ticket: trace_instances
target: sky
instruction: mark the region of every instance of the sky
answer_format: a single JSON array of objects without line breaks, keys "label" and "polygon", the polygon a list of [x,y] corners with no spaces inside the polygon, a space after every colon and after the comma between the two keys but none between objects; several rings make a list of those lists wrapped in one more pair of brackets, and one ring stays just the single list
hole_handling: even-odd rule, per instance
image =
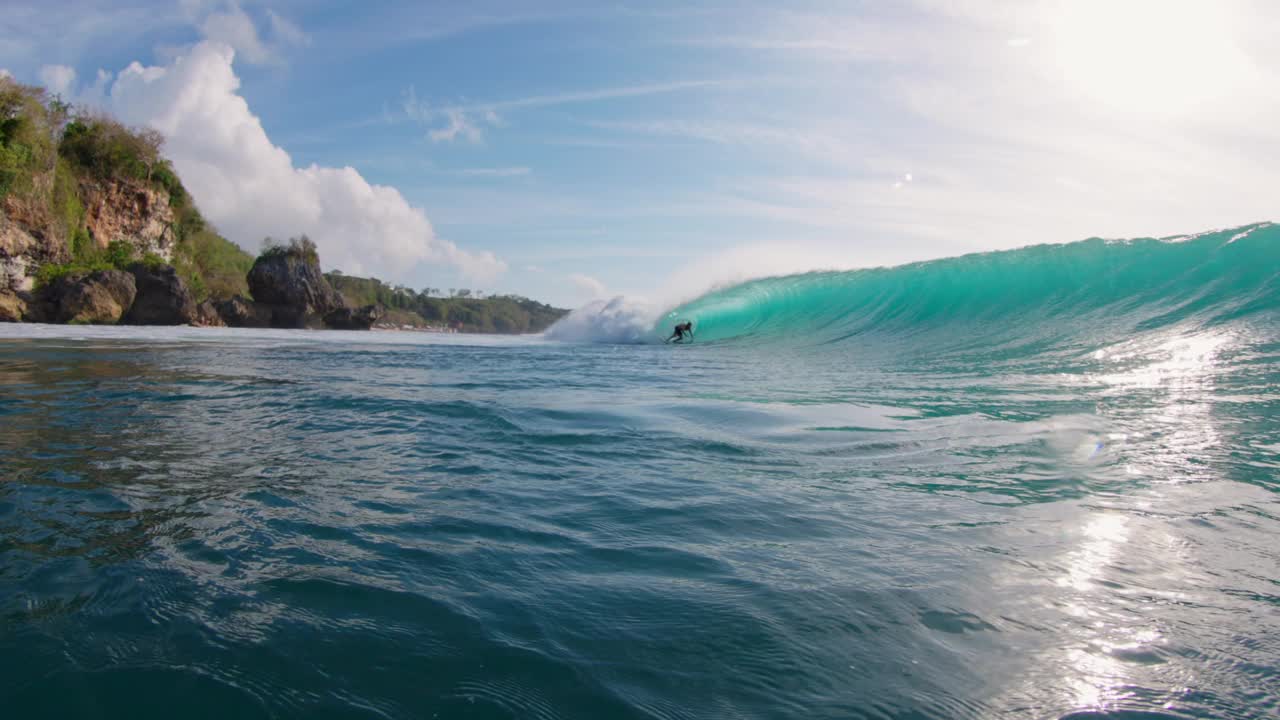
[{"label": "sky", "polygon": [[0,15],[0,70],[165,135],[167,153],[204,213],[224,235],[255,253],[265,238],[307,234],[317,241],[324,266],[414,287],[516,293],[570,308],[616,295],[679,301],[713,285],[767,274],[880,265],[1090,237],[1172,236],[1278,218],[1280,191],[1280,4],[1267,0],[928,0],[766,3],[432,2],[53,0],[10,0]]}]

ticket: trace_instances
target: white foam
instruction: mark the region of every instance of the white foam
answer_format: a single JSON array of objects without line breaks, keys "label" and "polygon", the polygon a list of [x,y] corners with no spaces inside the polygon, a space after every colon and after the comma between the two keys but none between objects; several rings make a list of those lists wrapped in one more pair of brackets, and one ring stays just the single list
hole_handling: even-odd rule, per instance
[{"label": "white foam", "polygon": [[547,338],[560,341],[578,342],[633,344],[656,342],[661,340],[653,330],[660,311],[650,305],[621,296],[608,300],[598,300],[581,307],[555,323],[545,334]]},{"label": "white foam", "polygon": [[120,341],[153,344],[180,343],[221,343],[278,346],[312,343],[344,345],[499,345],[536,343],[541,341],[540,335],[499,335],[397,331],[363,331],[311,330],[173,326],[126,326],[57,325],[30,323],[0,323],[0,340],[21,339],[85,341]]}]

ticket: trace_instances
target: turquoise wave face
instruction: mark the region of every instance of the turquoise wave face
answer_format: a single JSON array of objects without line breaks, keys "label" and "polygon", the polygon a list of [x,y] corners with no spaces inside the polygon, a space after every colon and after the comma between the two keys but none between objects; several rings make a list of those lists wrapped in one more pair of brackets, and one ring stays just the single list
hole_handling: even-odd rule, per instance
[{"label": "turquoise wave face", "polygon": [[1005,347],[1013,343],[1035,352],[1084,341],[1091,345],[1115,340],[1127,333],[1187,322],[1203,327],[1276,310],[1279,300],[1277,273],[1280,257],[1280,226],[1262,224],[1175,240],[1143,239],[1120,242],[1095,239],[1064,245],[1046,245],[883,268],[840,272],[816,272],[757,280],[712,292],[666,314],[654,332],[665,335],[676,321],[693,320],[698,341],[747,340],[754,342],[824,345],[874,336],[883,339],[913,339],[939,351]]}]

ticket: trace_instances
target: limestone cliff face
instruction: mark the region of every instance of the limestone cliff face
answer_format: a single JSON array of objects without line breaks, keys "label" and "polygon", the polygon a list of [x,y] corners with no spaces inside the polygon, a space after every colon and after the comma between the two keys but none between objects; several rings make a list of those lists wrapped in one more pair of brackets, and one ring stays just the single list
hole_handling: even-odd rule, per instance
[{"label": "limestone cliff face", "polygon": [[176,237],[173,228],[175,218],[168,193],[163,190],[138,183],[125,181],[82,182],[80,194],[85,211],[85,225],[97,245],[104,248],[112,241],[125,241],[137,248],[140,254],[152,253],[170,262]]},{"label": "limestone cliff face", "polygon": [[12,290],[17,291],[26,291],[31,289],[32,283],[29,273],[33,268],[31,253],[32,248],[40,246],[40,242],[20,227],[0,216],[0,291]]},{"label": "limestone cliff face", "polygon": [[[89,181],[81,181],[78,190],[79,200],[84,210],[83,223],[94,243],[101,249],[114,241],[123,241],[135,247],[139,256],[151,253],[171,262],[176,239],[174,210],[170,207],[168,192],[132,180]],[[67,240],[60,229],[56,230],[48,210],[10,196],[0,202],[0,291],[28,291],[32,288],[31,276],[43,263],[68,262],[71,258]]]},{"label": "limestone cliff face", "polygon": [[56,261],[65,251],[65,241],[49,236],[47,219],[33,210],[32,205],[11,196],[0,201],[0,291],[8,290],[25,291],[31,288],[30,274],[43,262]]}]

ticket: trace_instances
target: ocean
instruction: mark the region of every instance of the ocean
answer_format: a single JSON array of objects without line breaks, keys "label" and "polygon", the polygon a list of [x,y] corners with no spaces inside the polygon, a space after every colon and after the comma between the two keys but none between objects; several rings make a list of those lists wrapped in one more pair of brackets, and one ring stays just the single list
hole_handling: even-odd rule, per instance
[{"label": "ocean", "polygon": [[[177,328],[0,327],[0,704],[4,718],[1276,718],[1280,708],[1280,226],[1261,225],[1182,238],[1041,246],[882,269],[776,277],[725,287],[651,318],[580,313],[546,338]],[[672,323],[694,321],[694,343],[662,345]]]}]

